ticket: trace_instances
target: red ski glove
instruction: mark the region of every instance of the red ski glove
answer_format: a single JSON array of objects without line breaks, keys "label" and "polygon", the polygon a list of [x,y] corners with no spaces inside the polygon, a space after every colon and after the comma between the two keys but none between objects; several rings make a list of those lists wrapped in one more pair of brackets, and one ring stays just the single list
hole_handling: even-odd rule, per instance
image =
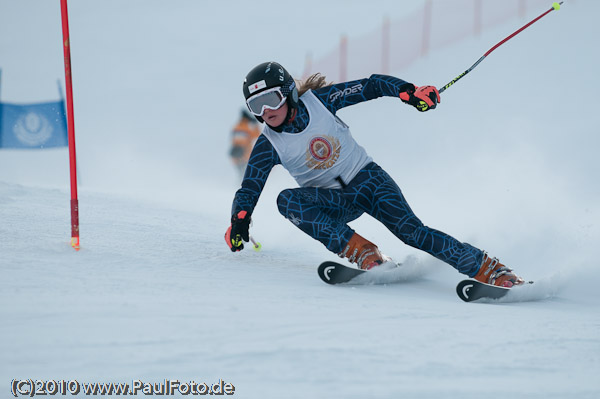
[{"label": "red ski glove", "polygon": [[418,87],[414,86],[406,91],[399,94],[400,99],[404,102],[413,106],[419,111],[424,112],[430,109],[435,109],[438,102],[441,102],[438,90],[433,86],[424,86]]},{"label": "red ski glove", "polygon": [[244,248],[243,241],[248,242],[249,240],[249,235],[250,215],[245,211],[241,211],[231,217],[231,226],[227,230],[225,234],[225,240],[231,251],[234,252],[240,251]]}]

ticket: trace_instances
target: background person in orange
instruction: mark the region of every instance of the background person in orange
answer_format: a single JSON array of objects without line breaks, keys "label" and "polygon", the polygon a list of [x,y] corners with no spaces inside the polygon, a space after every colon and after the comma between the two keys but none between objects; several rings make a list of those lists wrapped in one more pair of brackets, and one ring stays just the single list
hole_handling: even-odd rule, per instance
[{"label": "background person in orange", "polygon": [[250,154],[257,139],[261,132],[261,126],[255,118],[250,113],[245,110],[242,110],[239,121],[232,130],[231,135],[232,142],[231,143],[230,155],[238,173],[240,179],[243,177]]}]

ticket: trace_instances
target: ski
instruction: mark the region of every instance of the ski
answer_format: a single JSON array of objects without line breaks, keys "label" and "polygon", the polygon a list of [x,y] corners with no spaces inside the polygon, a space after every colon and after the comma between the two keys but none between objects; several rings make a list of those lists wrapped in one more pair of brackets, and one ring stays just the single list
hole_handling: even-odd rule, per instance
[{"label": "ski", "polygon": [[493,300],[505,297],[510,291],[514,291],[515,296],[512,294],[507,297],[507,302],[518,301],[527,301],[543,299],[538,297],[534,291],[536,289],[524,288],[532,285],[534,281],[528,281],[521,285],[510,288],[503,287],[492,285],[469,279],[459,282],[456,288],[457,295],[465,302],[470,302],[482,299],[491,299]]},{"label": "ski", "polygon": [[345,283],[355,285],[382,285],[418,280],[428,273],[429,269],[410,259],[409,259],[401,264],[390,260],[368,271],[362,270],[352,266],[348,266],[332,261],[323,262],[318,268],[318,275],[325,283],[333,285]]},{"label": "ski", "polygon": [[364,270],[353,267],[346,266],[336,262],[330,261],[325,261],[319,265],[318,270],[318,275],[325,283],[334,285],[335,284],[347,283],[356,277],[367,272]]},{"label": "ski", "polygon": [[498,299],[503,297],[511,290],[509,288],[491,285],[474,280],[464,280],[459,282],[456,288],[457,295],[465,302],[469,302],[484,298],[493,299]]}]

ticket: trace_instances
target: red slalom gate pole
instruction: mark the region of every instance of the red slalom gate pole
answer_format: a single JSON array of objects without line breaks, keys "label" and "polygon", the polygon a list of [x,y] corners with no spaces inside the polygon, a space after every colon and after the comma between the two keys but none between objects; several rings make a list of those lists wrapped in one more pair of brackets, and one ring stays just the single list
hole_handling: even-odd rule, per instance
[{"label": "red slalom gate pole", "polygon": [[72,83],[69,30],[68,19],[67,0],[61,0],[62,27],[65,71],[67,110],[68,132],[68,140],[70,167],[71,199],[70,203],[71,207],[71,245],[77,252],[80,248],[79,231],[79,214],[77,188],[76,157],[75,136]]},{"label": "red slalom gate pole", "polygon": [[467,74],[472,70],[480,63],[492,52],[497,48],[507,41],[549,13],[554,10],[559,10],[561,5],[563,4],[563,1],[559,2],[554,2],[551,8],[516,31],[502,40],[490,49],[481,57],[468,69],[450,82],[438,90],[440,94]]}]

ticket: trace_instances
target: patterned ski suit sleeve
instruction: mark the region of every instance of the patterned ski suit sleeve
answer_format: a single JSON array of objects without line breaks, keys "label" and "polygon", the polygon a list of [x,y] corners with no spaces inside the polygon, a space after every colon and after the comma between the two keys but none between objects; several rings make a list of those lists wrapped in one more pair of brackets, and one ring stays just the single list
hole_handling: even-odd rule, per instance
[{"label": "patterned ski suit sleeve", "polygon": [[264,135],[260,135],[251,153],[242,183],[242,187],[236,192],[232,207],[232,216],[243,210],[251,214],[254,209],[273,166],[281,163],[278,154],[270,142]]},{"label": "patterned ski suit sleeve", "polygon": [[334,115],[340,109],[349,106],[374,99],[384,96],[399,97],[399,94],[414,86],[410,83],[398,78],[387,75],[373,74],[369,78],[351,81],[331,85],[312,91]]}]

